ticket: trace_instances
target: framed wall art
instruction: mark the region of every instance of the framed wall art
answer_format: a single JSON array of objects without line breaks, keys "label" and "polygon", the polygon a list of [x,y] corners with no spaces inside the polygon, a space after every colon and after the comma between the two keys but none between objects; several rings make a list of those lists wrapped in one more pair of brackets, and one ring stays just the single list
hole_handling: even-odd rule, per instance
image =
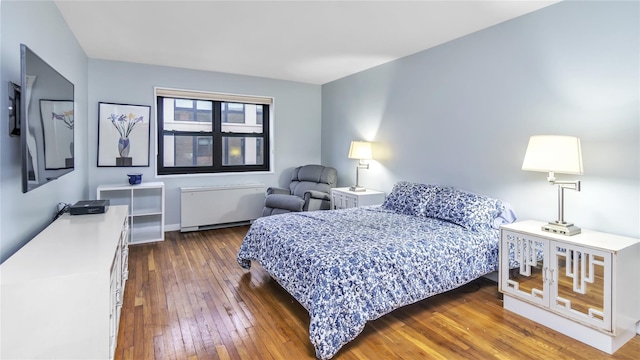
[{"label": "framed wall art", "polygon": [[100,102],[98,114],[99,123],[98,134],[98,152],[97,167],[116,167],[149,166],[150,114],[150,106],[108,103]]}]

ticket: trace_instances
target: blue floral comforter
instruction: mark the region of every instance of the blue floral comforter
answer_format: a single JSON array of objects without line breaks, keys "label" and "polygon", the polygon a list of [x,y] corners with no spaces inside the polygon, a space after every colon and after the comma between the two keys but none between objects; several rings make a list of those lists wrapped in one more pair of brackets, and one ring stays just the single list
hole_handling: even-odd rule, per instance
[{"label": "blue floral comforter", "polygon": [[259,218],[252,225],[241,246],[236,260],[243,268],[250,269],[252,259],[259,262],[270,275],[308,310],[310,317],[310,338],[319,359],[328,359],[334,356],[342,346],[352,340],[363,330],[366,323],[403,306],[458,287],[490,272],[497,270],[499,231],[491,228],[469,230],[450,222],[433,218],[402,214],[376,206],[340,210],[295,213]]}]

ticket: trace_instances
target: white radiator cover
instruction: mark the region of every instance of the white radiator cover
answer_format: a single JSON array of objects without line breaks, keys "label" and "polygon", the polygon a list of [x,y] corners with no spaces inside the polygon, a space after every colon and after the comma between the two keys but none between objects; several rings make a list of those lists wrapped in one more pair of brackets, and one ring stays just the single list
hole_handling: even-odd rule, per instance
[{"label": "white radiator cover", "polygon": [[265,198],[265,186],[261,184],[245,184],[241,185],[232,185],[205,187],[181,187],[181,221],[180,228],[181,232],[192,231],[209,228],[223,227],[249,223],[261,216]]}]

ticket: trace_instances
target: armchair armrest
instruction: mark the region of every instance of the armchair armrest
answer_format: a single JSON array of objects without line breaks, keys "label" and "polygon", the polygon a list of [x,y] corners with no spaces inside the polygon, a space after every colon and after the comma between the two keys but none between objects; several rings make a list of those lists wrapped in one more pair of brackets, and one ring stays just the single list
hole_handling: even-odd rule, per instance
[{"label": "armchair armrest", "polygon": [[297,196],[286,194],[268,194],[265,199],[265,207],[285,210],[298,212],[302,211],[305,204],[305,201],[301,198]]},{"label": "armchair armrest", "polygon": [[309,190],[304,193],[304,206],[303,210],[305,211],[326,210],[330,209],[330,194],[321,191],[313,190]]},{"label": "armchair armrest", "polygon": [[267,196],[268,195],[275,194],[279,194],[290,195],[290,190],[276,187],[268,187],[266,191]]},{"label": "armchair armrest", "polygon": [[329,200],[330,202],[330,194],[321,191],[313,190],[307,190],[304,195],[306,201],[310,198],[321,200]]}]

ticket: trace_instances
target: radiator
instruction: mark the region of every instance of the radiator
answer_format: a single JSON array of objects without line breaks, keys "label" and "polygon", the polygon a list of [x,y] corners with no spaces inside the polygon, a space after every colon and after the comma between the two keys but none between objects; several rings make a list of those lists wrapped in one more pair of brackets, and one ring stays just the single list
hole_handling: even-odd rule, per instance
[{"label": "radiator", "polygon": [[181,192],[180,230],[183,232],[214,228],[232,226],[249,223],[261,216],[265,197],[265,186],[260,184],[248,184],[246,185],[235,185],[204,187],[188,187],[180,188]]}]

